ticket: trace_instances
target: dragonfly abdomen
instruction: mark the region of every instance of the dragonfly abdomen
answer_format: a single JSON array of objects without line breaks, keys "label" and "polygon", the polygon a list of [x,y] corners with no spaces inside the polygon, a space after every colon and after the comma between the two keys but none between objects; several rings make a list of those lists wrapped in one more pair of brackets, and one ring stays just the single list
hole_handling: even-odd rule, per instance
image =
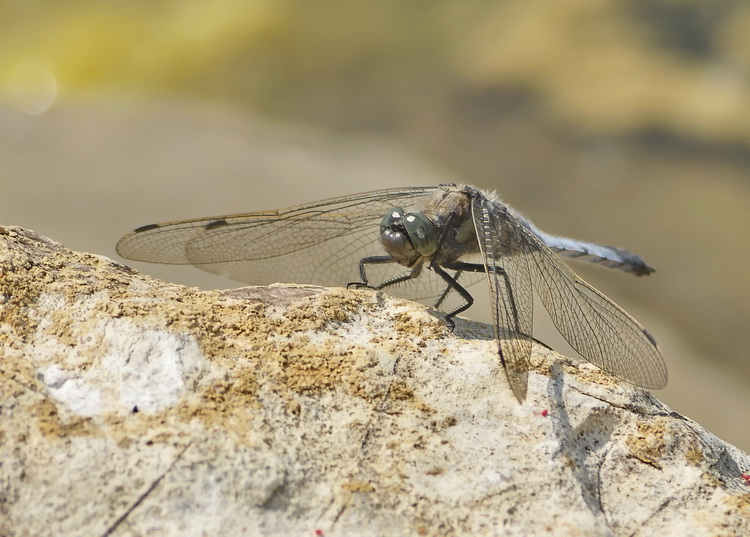
[{"label": "dragonfly abdomen", "polygon": [[638,256],[626,250],[615,247],[577,241],[572,239],[544,234],[542,238],[547,246],[560,256],[585,261],[640,276],[652,273],[655,270]]},{"label": "dragonfly abdomen", "polygon": [[546,233],[538,228],[516,210],[509,209],[512,215],[543,242],[549,248],[559,255],[563,257],[585,261],[640,276],[652,273],[655,269],[638,256],[630,251],[616,247],[587,242]]}]

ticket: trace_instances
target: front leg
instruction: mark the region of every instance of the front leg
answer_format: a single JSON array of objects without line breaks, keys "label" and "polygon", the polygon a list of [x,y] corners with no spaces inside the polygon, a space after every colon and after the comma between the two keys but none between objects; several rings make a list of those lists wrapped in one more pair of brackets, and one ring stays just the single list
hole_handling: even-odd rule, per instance
[{"label": "front leg", "polygon": [[367,288],[377,290],[381,290],[418,277],[421,272],[422,264],[417,264],[411,268],[410,272],[404,275],[387,280],[376,286],[370,285],[366,272],[366,266],[370,264],[376,264],[397,263],[395,259],[389,256],[369,256],[360,260],[360,270],[361,282],[352,282],[347,284],[347,288],[355,287],[356,288]]},{"label": "front leg", "polygon": [[369,264],[383,264],[396,262],[391,256],[369,256],[361,259],[359,263],[359,270],[361,281],[359,282],[351,282],[347,284],[347,289],[353,288],[365,288],[376,289],[370,285],[366,272],[366,266]]}]

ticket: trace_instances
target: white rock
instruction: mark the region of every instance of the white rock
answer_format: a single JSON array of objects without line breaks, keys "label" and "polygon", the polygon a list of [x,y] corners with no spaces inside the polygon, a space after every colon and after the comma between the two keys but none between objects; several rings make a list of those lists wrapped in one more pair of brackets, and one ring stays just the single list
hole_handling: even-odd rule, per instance
[{"label": "white rock", "polygon": [[750,535],[750,458],[672,411],[646,392],[536,346],[526,403],[519,405],[507,386],[487,327],[461,320],[452,335],[431,309],[368,292],[293,286],[250,287],[226,292],[196,290],[153,280],[100,256],[74,253],[25,229],[6,227],[0,235],[0,535],[266,535],[337,536],[472,535]]}]

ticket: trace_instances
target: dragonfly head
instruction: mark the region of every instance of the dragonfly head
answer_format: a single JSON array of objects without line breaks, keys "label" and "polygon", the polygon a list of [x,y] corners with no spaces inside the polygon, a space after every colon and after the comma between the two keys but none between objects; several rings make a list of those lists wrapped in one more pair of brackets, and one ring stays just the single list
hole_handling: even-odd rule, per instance
[{"label": "dragonfly head", "polygon": [[439,235],[435,224],[422,213],[406,213],[400,208],[393,208],[383,218],[380,225],[381,235],[381,241],[387,252],[400,263],[409,266],[415,262],[419,257],[429,257],[437,250]]}]

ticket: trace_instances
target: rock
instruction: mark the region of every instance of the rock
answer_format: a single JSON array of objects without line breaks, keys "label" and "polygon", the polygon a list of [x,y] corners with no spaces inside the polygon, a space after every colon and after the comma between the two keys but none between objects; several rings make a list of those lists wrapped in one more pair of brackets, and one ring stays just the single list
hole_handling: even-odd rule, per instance
[{"label": "rock", "polygon": [[496,358],[490,328],[461,319],[451,334],[435,310],[373,292],[286,285],[209,292],[154,280],[105,257],[69,251],[57,243],[15,226],[0,229],[0,536],[260,535],[264,536],[551,535],[750,535],[750,457],[669,409],[644,390],[616,380],[593,367],[535,345],[527,401],[520,405],[511,394]]}]

